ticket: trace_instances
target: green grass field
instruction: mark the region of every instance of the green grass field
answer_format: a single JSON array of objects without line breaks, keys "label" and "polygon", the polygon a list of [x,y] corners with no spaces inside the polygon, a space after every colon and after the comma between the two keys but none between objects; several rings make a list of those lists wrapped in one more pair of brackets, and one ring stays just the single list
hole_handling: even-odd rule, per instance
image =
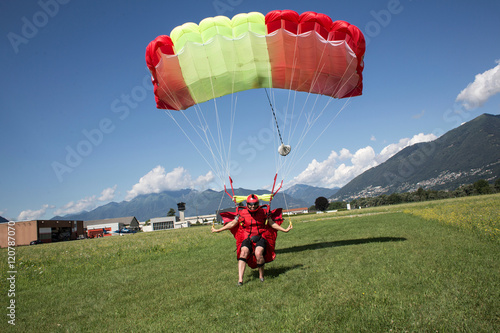
[{"label": "green grass field", "polygon": [[266,279],[264,283],[259,282],[257,271],[247,270],[243,287],[237,287],[237,268],[234,239],[230,233],[211,234],[209,226],[184,229],[16,248],[16,326],[8,325],[7,250],[2,248],[1,307],[3,311],[0,331],[39,332],[342,332],[500,332],[500,195],[474,197],[316,215],[306,215],[293,218],[294,228],[289,234],[279,233],[276,260],[266,266]]}]

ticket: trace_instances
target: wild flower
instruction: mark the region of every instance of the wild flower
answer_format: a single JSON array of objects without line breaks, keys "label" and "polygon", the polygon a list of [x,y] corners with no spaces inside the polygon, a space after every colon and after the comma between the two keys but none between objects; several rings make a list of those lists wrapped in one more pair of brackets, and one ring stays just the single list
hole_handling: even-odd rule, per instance
[{"label": "wild flower", "polygon": [[500,240],[500,196],[496,195],[492,196],[482,196],[474,197],[474,200],[445,200],[426,206],[407,209],[405,212],[421,217],[427,220],[436,220],[442,223],[455,226],[461,229],[476,232],[495,240]]}]

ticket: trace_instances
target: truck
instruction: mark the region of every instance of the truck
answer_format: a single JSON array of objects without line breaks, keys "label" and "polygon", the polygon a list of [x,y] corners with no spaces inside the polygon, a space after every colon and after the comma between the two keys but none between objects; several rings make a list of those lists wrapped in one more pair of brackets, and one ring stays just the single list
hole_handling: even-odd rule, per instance
[{"label": "truck", "polygon": [[111,236],[111,232],[110,234],[111,228],[95,228],[97,229],[93,229],[87,230],[87,237],[90,238],[99,238],[107,236]]}]

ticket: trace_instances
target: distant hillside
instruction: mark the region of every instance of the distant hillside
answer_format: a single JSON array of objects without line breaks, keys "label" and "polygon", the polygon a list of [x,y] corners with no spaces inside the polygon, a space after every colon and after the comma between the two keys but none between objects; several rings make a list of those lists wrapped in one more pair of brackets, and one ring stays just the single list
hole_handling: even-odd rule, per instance
[{"label": "distant hillside", "polygon": [[8,222],[10,221],[6,219],[1,216],[0,217],[0,223],[4,222]]},{"label": "distant hillside", "polygon": [[348,200],[360,197],[366,197],[397,192],[415,191],[420,187],[425,189],[446,190],[454,189],[464,184],[472,183],[480,179],[493,180],[500,177],[500,115],[484,114],[446,133],[434,141],[425,143],[416,144],[406,148],[385,162],[368,170],[352,180],[331,197],[332,200]]},{"label": "distant hillside", "polygon": [[316,198],[320,197],[324,197],[328,198],[335,194],[340,188],[335,188],[331,189],[327,188],[317,187],[301,184],[297,184],[285,190],[285,193],[294,198],[299,198],[308,204],[304,207],[309,207],[314,205]]},{"label": "distant hillside", "polygon": [[[313,205],[316,198],[320,196],[329,197],[333,200],[348,200],[356,198],[416,190],[420,187],[427,189],[454,189],[463,184],[472,183],[480,179],[494,180],[500,176],[500,116],[484,114],[445,134],[433,142],[417,144],[406,148],[385,162],[359,175],[341,189],[330,189],[301,185],[296,185],[279,193],[273,201],[272,206],[293,208],[306,207]],[[141,221],[156,217],[166,216],[171,207],[177,211],[177,203],[186,202],[186,216],[213,214],[216,210],[230,207],[234,205],[224,192],[208,190],[201,192],[190,189],[176,191],[167,191],[156,194],[142,195],[131,200],[118,203],[114,202],[99,207],[91,211],[63,216],[57,216],[52,219],[69,219],[90,220],[128,216],[134,216]],[[238,195],[270,193],[266,190],[253,190],[239,188],[234,191]]]},{"label": "distant hillside", "polygon": [[[63,219],[90,220],[121,217],[126,216],[134,216],[141,221],[145,221],[151,218],[166,216],[171,207],[177,211],[177,203],[182,202],[186,203],[186,207],[185,216],[191,216],[213,214],[219,209],[234,207],[234,203],[230,199],[223,191],[216,191],[208,190],[201,192],[189,189],[175,191],[166,191],[156,194],[141,195],[129,201],[123,201],[119,203],[113,202],[99,207],[91,211],[86,211],[76,214],[71,214],[63,216],[56,216],[51,219]],[[292,208],[307,207],[309,204],[302,200],[293,198],[285,194],[285,199],[282,194],[278,194],[272,203],[272,207],[285,207]],[[248,195],[252,193],[258,194],[269,193],[269,191],[263,190],[252,190],[239,188],[234,190],[236,195]]]}]

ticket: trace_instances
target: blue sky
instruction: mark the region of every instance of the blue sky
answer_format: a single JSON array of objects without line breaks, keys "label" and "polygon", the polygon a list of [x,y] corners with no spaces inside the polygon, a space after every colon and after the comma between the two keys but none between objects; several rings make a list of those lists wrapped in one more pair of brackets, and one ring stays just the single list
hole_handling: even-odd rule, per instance
[{"label": "blue sky", "polygon": [[[500,114],[500,44],[497,39],[500,32],[500,3],[496,1],[419,1],[415,0],[317,1],[251,1],[247,0],[187,1],[100,1],[52,0],[30,1],[5,0],[0,3],[1,53],[0,123],[2,128],[0,179],[0,215],[13,220],[39,219],[91,209],[112,201],[131,200],[135,195],[188,187],[220,189],[227,177],[212,170],[174,121],[164,112],[155,108],[154,98],[144,57],[146,45],[158,35],[167,34],[176,26],[190,21],[198,23],[205,17],[258,11],[264,14],[274,9],[292,9],[298,12],[313,11],[327,14],[334,20],[344,20],[360,27],[368,41],[365,59],[363,95],[349,100],[318,101],[328,106],[323,117],[308,135],[301,154],[282,162],[276,155],[277,145],[271,134],[275,133],[267,99],[262,89],[237,94],[236,119],[230,147],[228,139],[223,145],[232,151],[221,161],[229,160],[235,187],[265,188],[270,186],[277,170],[287,186],[298,183],[329,187],[342,186],[366,169],[381,163],[407,145],[433,139],[483,113]],[[278,114],[284,114],[288,96],[276,90],[274,104]],[[216,104],[223,117],[233,100],[224,98]],[[186,125],[180,126],[196,141],[196,134]],[[208,152],[201,143],[193,142],[204,155]],[[230,132],[223,119],[223,134]],[[296,108],[301,108],[304,102],[296,101]],[[179,114],[174,114],[175,120],[183,121]],[[214,105],[206,105],[207,113]]]}]

